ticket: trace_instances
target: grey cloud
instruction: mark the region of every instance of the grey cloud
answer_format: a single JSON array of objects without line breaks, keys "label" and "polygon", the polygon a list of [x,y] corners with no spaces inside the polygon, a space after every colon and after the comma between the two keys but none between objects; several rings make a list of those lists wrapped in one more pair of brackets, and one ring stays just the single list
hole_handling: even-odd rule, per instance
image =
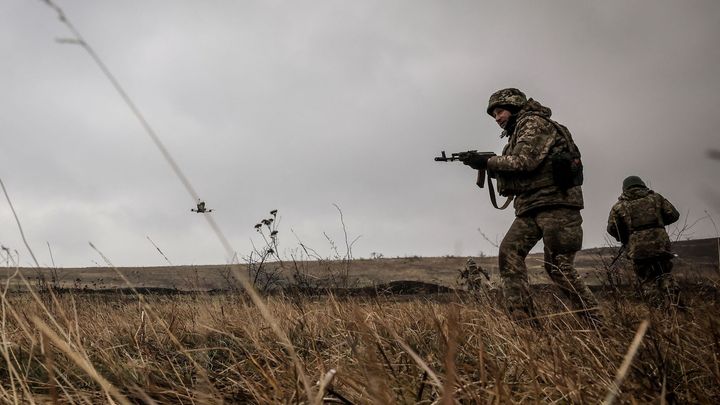
[{"label": "grey cloud", "polygon": [[[213,214],[240,253],[249,251],[253,223],[273,208],[280,208],[282,241],[288,250],[294,243],[291,228],[307,243],[329,252],[323,232],[342,239],[335,202],[342,207],[351,235],[363,235],[354,248],[357,256],[379,251],[387,256],[494,253],[495,249],[476,231],[479,226],[488,236],[503,235],[513,215],[494,211],[485,191],[474,187],[474,174],[461,165],[439,164],[431,160],[440,150],[500,150],[499,130],[483,110],[489,93],[504,86],[518,86],[553,109],[556,118],[570,127],[583,151],[587,170],[585,223],[586,247],[604,244],[604,220],[627,174],[641,174],[683,210],[700,217],[711,203],[706,190],[714,181],[717,163],[704,157],[706,148],[720,148],[715,132],[720,93],[717,77],[720,3],[699,0],[690,7],[673,1],[539,2],[506,2],[486,4],[471,1],[315,2],[85,2],[74,0],[59,3],[133,97],[200,194],[216,210]],[[118,265],[165,263],[145,237],[149,234],[175,263],[220,263],[227,257],[202,218],[189,212],[194,203],[115,92],[80,46],[55,44],[54,39],[69,34],[42,2],[11,0],[1,6],[0,50],[10,58],[0,72],[4,91],[0,175],[10,189],[33,245],[42,250],[46,241],[57,247],[59,265],[87,265],[96,255],[85,243],[95,240]],[[8,210],[0,210],[3,245],[22,246]],[[699,223],[697,235],[713,234],[712,225]]]}]

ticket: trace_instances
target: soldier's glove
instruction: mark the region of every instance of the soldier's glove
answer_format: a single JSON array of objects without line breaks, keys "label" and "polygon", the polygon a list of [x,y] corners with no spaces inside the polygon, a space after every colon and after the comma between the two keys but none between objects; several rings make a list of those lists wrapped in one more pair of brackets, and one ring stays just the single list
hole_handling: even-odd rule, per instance
[{"label": "soldier's glove", "polygon": [[487,168],[487,162],[489,158],[495,156],[494,154],[480,154],[476,152],[461,152],[458,157],[464,164],[469,166],[474,169],[479,170],[483,170]]}]

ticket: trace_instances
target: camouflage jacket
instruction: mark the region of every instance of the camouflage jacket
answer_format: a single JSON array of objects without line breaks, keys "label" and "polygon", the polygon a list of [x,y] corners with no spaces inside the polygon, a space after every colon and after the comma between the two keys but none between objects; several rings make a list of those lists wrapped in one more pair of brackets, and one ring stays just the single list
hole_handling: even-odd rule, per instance
[{"label": "camouflage jacket", "polygon": [[672,255],[670,242],[665,226],[676,222],[680,215],[672,204],[661,195],[645,187],[632,187],[622,193],[617,202],[612,208],[608,219],[607,232],[617,240],[625,244],[628,257],[633,260],[640,260]]},{"label": "camouflage jacket", "polygon": [[515,196],[514,206],[516,215],[520,216],[541,207],[565,207],[582,209],[584,205],[581,187],[577,186],[567,189],[562,189],[553,182],[551,162],[549,156],[555,152],[567,150],[567,142],[550,119],[551,110],[531,98],[517,115],[515,125],[503,132],[502,137],[508,136],[508,142],[503,151],[502,155],[490,158],[487,166],[492,175],[498,179],[498,187],[501,194]]}]

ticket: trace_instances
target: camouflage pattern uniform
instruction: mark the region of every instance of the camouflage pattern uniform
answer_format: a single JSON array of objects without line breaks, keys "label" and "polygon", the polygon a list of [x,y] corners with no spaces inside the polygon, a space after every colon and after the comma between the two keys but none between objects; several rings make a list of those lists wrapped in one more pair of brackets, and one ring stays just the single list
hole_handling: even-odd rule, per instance
[{"label": "camouflage pattern uniform", "polygon": [[490,274],[472,258],[468,258],[463,269],[460,270],[459,278],[460,284],[466,286],[469,291],[481,291],[486,283],[490,281]]},{"label": "camouflage pattern uniform", "polygon": [[570,301],[574,309],[585,309],[598,307],[597,300],[587,286],[579,277],[574,265],[575,253],[581,249],[583,233],[580,211],[584,206],[581,186],[576,186],[565,189],[558,186],[553,176],[550,156],[557,152],[565,151],[571,146],[560,130],[568,130],[550,119],[551,110],[532,99],[526,100],[525,95],[517,89],[503,89],[491,96],[487,111],[491,116],[494,108],[499,107],[516,111],[506,126],[501,137],[509,137],[502,155],[488,159],[487,167],[492,176],[496,177],[500,194],[514,197],[515,219],[501,243],[499,250],[499,268],[503,283],[503,291],[509,312],[516,318],[520,311],[534,317],[534,307],[529,288],[528,274],[525,259],[534,245],[542,238],[545,248],[545,270]]},{"label": "camouflage pattern uniform", "polygon": [[642,292],[651,303],[658,304],[666,298],[673,301],[677,299],[678,288],[671,274],[673,254],[671,250],[671,242],[664,227],[677,221],[680,214],[671,203],[661,195],[647,188],[642,180],[636,176],[629,176],[623,183],[623,192],[616,203],[612,208],[608,219],[607,232],[626,247],[625,253],[633,263],[634,269],[642,288]]}]

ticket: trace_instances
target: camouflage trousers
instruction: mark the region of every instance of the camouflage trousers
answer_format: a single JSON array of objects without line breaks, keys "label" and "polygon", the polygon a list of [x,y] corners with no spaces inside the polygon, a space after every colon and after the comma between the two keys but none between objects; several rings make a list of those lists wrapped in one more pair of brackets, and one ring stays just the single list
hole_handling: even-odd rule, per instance
[{"label": "camouflage trousers", "polygon": [[650,304],[660,307],[665,303],[678,303],[679,295],[679,288],[671,273],[673,266],[671,258],[667,257],[654,258],[634,261],[633,266],[639,282],[643,296]]},{"label": "camouflage trousers", "polygon": [[525,260],[530,250],[542,239],[544,244],[544,268],[554,283],[558,285],[570,302],[573,309],[586,309],[598,306],[598,302],[587,286],[579,277],[574,265],[575,254],[581,249],[583,235],[582,230],[582,219],[579,210],[567,208],[551,208],[516,217],[514,221],[501,243],[499,250],[499,269],[503,282],[503,291],[508,311],[512,314],[517,311],[522,311],[531,316],[536,315],[529,288],[528,273]]}]

